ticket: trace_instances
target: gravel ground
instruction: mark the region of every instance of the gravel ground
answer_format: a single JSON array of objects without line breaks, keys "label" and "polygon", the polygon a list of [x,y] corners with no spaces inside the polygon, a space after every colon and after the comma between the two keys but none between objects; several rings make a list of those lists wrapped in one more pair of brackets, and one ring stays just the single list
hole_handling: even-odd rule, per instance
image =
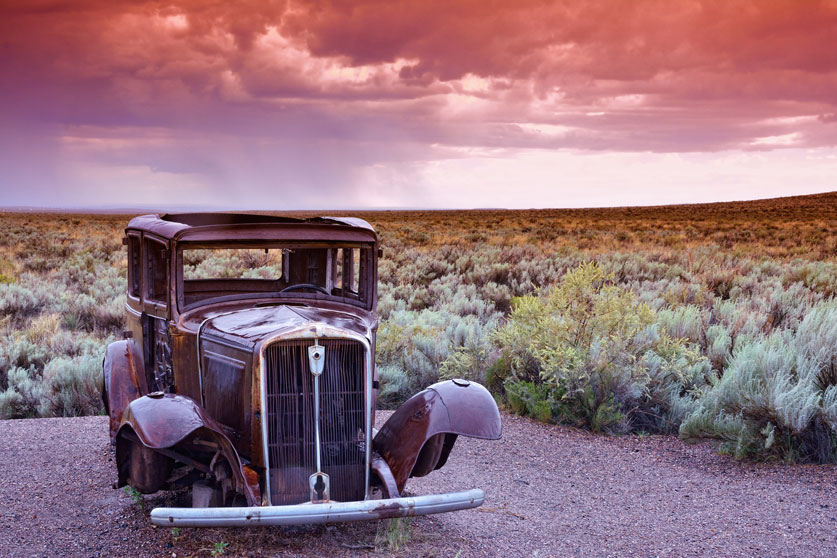
[{"label": "gravel ground", "polygon": [[[386,522],[262,529],[173,530],[152,528],[143,510],[122,491],[111,487],[116,478],[105,417],[0,421],[0,556],[209,556],[217,543],[228,542],[224,556],[363,556],[386,555],[454,557],[512,556],[837,556],[837,469],[833,466],[792,466],[740,463],[715,453],[708,444],[686,445],[669,436],[608,438],[506,415],[502,441],[459,440],[446,467],[421,479],[410,479],[408,491],[417,494],[483,487],[487,502],[479,509],[414,519],[408,523],[409,539],[403,549],[393,551],[384,540]],[[167,504],[168,494],[144,497],[144,509]]]}]

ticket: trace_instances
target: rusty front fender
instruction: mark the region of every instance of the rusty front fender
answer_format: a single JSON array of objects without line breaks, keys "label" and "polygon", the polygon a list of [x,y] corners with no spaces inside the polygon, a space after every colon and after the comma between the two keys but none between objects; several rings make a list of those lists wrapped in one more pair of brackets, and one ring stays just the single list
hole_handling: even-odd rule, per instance
[{"label": "rusty front fender", "polygon": [[458,435],[487,439],[498,439],[501,435],[501,421],[499,411],[493,398],[485,388],[478,383],[459,380],[450,380],[437,383],[410,398],[388,420],[374,438],[373,447],[387,463],[395,480],[399,493],[403,491],[407,479],[412,476],[422,476],[444,465]]},{"label": "rusty front fender", "polygon": [[260,494],[257,475],[250,469],[245,469],[231,442],[217,422],[208,415],[194,400],[185,396],[169,394],[153,394],[138,398],[129,404],[123,414],[117,442],[116,454],[120,485],[124,485],[130,472],[131,446],[137,442],[131,440],[134,434],[143,447],[155,450],[166,450],[175,447],[193,434],[216,443],[229,464],[237,491],[245,496],[249,506],[260,506]]},{"label": "rusty front fender", "polygon": [[108,345],[103,365],[103,390],[102,395],[104,404],[109,416],[110,435],[112,444],[116,444],[116,435],[121,424],[124,411],[131,402],[147,392],[142,351],[138,344],[131,339],[114,342]]}]

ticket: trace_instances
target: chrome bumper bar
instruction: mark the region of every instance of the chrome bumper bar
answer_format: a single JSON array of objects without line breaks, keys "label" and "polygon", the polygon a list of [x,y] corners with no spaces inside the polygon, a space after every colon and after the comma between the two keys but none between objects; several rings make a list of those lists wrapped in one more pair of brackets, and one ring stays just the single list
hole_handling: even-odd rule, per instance
[{"label": "chrome bumper bar", "polygon": [[246,507],[184,508],[156,508],[151,511],[151,520],[154,525],[176,527],[235,527],[293,525],[368,520],[433,514],[477,507],[484,502],[484,492],[478,488],[461,492],[397,498],[348,502],[308,503],[280,506]]}]

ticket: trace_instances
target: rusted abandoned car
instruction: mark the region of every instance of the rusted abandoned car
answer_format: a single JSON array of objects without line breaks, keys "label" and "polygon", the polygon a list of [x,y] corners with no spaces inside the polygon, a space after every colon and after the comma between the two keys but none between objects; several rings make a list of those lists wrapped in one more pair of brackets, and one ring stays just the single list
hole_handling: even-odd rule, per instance
[{"label": "rusted abandoned car", "polygon": [[109,345],[105,356],[103,397],[110,419],[110,435],[115,448],[119,486],[130,485],[144,494],[179,487],[192,487],[192,507],[155,508],[150,517],[156,525],[203,526],[277,525],[345,521],[437,513],[479,506],[484,498],[482,490],[402,497],[408,477],[425,475],[444,465],[459,435],[491,439],[501,437],[500,417],[494,400],[482,386],[462,380],[439,382],[409,399],[377,432],[373,429],[378,383],[375,365],[378,239],[368,222],[352,218],[298,219],[260,215],[195,213],[139,216],[126,227],[128,273],[126,338]]}]

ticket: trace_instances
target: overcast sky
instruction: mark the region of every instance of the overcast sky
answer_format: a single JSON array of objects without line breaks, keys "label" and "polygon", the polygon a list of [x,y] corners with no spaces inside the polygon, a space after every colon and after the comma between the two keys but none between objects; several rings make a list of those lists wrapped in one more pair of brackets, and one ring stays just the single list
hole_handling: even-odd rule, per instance
[{"label": "overcast sky", "polygon": [[19,0],[0,6],[0,206],[133,206],[190,205],[252,209],[433,207],[564,207],[655,204],[760,198],[837,190],[837,1],[714,0],[408,1],[265,2],[148,2]]}]

